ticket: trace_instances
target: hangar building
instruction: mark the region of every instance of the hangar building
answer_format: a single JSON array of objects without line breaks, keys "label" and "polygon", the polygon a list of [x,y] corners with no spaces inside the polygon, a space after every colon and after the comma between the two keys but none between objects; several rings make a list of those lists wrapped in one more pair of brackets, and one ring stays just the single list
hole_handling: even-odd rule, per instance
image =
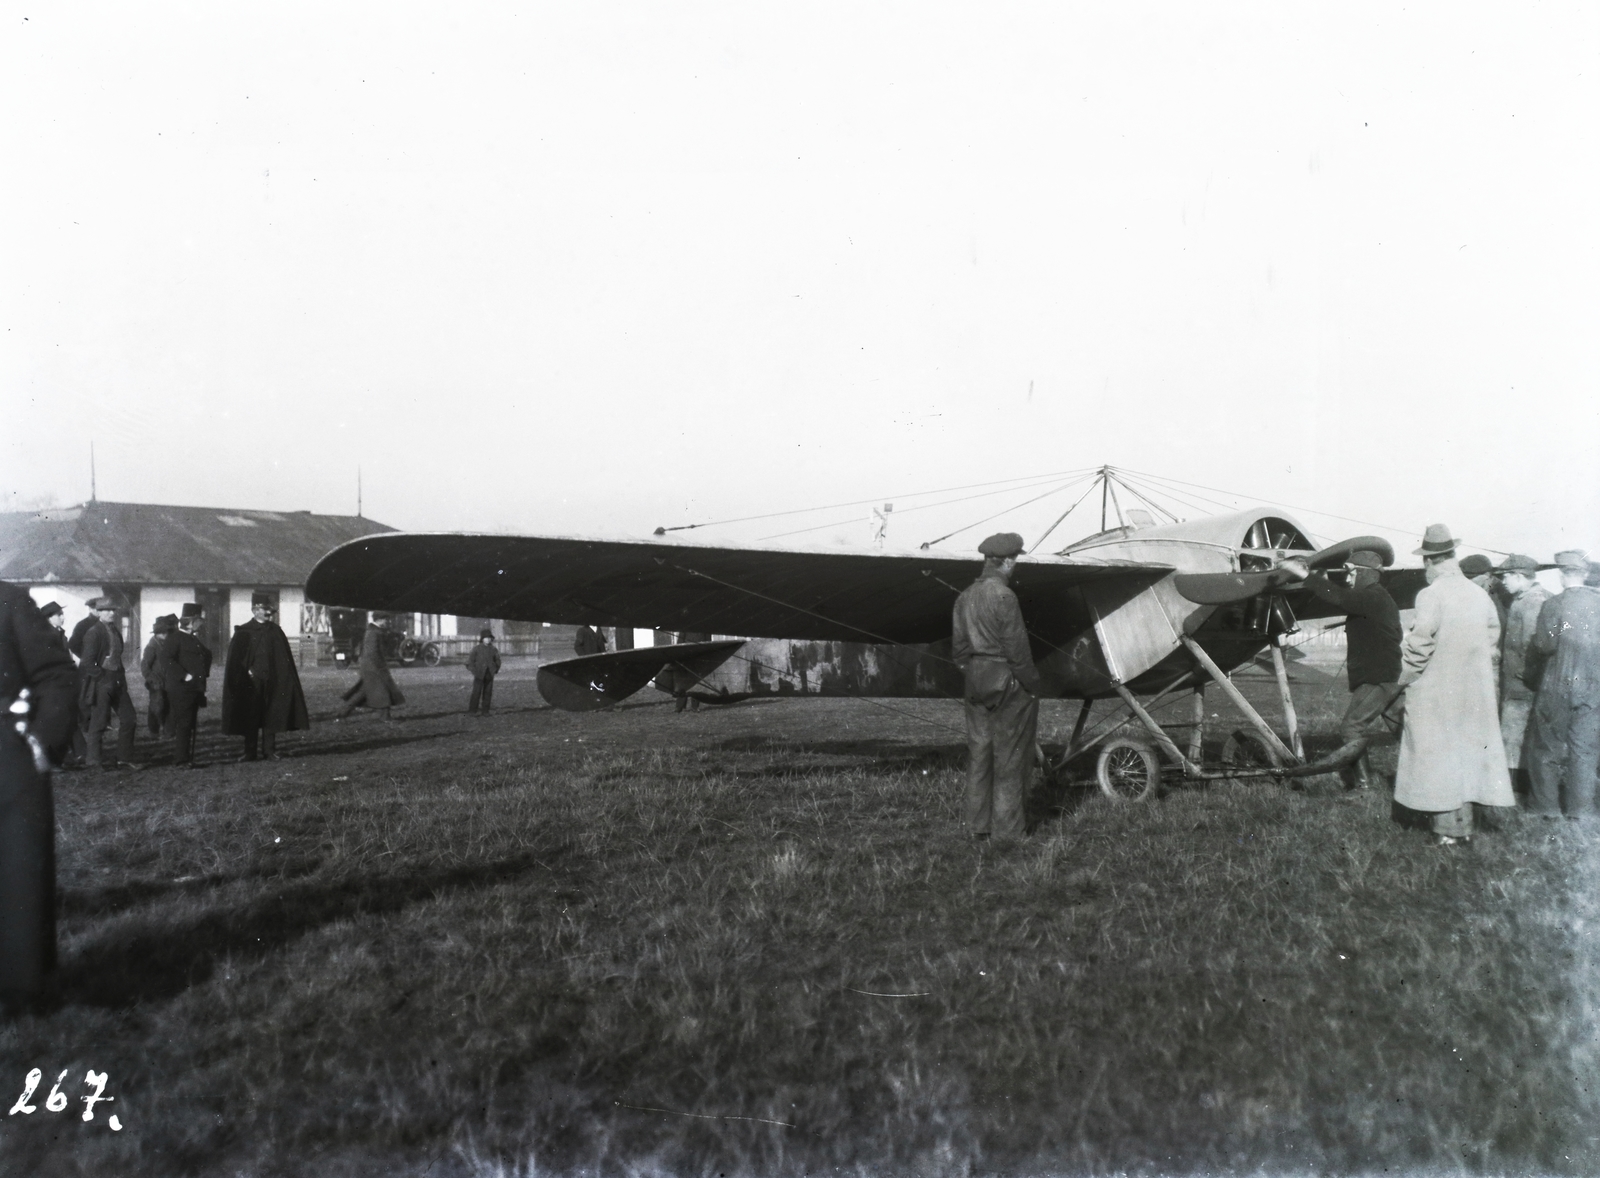
[{"label": "hangar building", "polygon": [[26,587],[37,602],[57,601],[63,606],[68,630],[87,613],[86,601],[105,594],[124,611],[124,635],[131,650],[139,650],[157,615],[180,613],[183,602],[198,601],[206,608],[205,642],[220,655],[226,648],[234,627],[249,619],[252,592],[266,592],[276,597],[278,621],[293,643],[327,627],[320,608],[305,601],[304,586],[316,561],[333,547],[359,537],[396,529],[360,516],[90,501],[79,506],[0,514],[0,579]]}]

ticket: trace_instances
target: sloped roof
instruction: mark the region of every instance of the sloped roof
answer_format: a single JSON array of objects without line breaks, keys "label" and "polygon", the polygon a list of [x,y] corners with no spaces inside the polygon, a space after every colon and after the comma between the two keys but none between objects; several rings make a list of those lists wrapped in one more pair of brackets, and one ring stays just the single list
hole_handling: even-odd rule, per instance
[{"label": "sloped roof", "polygon": [[0,580],[29,584],[49,582],[202,585],[303,585],[320,556],[354,538],[396,530],[363,517],[318,515],[307,512],[282,512],[92,501],[76,507],[0,514]]}]

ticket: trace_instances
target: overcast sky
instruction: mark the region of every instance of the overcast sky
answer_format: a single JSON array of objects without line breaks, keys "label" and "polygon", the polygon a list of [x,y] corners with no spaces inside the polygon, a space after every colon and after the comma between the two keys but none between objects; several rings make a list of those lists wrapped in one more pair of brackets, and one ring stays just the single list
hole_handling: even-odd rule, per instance
[{"label": "overcast sky", "polygon": [[[642,536],[653,528],[872,498],[896,500],[890,543],[911,546],[1056,485],[911,513],[914,492],[1108,464],[1414,532],[1442,520],[1467,541],[1498,550],[1600,549],[1600,5],[1582,4],[940,4],[215,5],[7,4],[0,44],[0,506],[86,499],[92,438],[102,499],[353,513],[360,466],[366,515],[401,528]],[[863,506],[689,534],[749,540],[811,526],[783,543],[868,543]],[[1077,493],[1066,490],[949,542],[1012,525],[1034,539]],[[1323,538],[1372,529],[1298,511]],[[1057,534],[1064,541],[1099,524],[1088,503]],[[1190,488],[1187,516],[1233,500]]]}]

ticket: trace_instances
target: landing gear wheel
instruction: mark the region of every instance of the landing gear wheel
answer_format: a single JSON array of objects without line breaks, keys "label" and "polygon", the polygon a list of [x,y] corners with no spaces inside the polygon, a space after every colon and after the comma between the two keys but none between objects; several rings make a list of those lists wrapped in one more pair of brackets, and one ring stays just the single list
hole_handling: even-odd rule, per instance
[{"label": "landing gear wheel", "polygon": [[431,642],[423,645],[420,658],[426,667],[437,667],[441,661],[441,653],[437,644]]},{"label": "landing gear wheel", "polygon": [[1160,763],[1155,750],[1145,741],[1137,737],[1125,735],[1111,738],[1102,747],[1098,758],[1096,774],[1100,790],[1109,799],[1119,802],[1142,801],[1148,799],[1155,791],[1160,779]]},{"label": "landing gear wheel", "polygon": [[1249,770],[1267,769],[1275,766],[1262,738],[1254,732],[1238,728],[1228,736],[1221,751],[1221,760],[1224,766]]}]

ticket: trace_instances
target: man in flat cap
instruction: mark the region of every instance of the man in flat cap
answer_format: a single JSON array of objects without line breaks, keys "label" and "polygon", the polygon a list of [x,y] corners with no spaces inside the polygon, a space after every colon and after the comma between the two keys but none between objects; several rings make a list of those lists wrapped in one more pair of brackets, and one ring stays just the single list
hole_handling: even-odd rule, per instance
[{"label": "man in flat cap", "polygon": [[310,725],[308,710],[286,634],[274,621],[271,594],[252,593],[252,618],[236,628],[228,650],[223,680],[222,733],[244,737],[243,761],[255,761],[259,755],[271,760],[278,760],[275,739],[279,732],[308,729]]},{"label": "man in flat cap", "polygon": [[116,764],[131,766],[133,760],[137,713],[128,691],[124,663],[124,641],[118,621],[118,610],[110,597],[102,596],[88,602],[96,621],[84,630],[79,670],[79,713],[86,714],[84,764],[86,768],[102,768],[102,741],[114,712],[118,724]]},{"label": "man in flat cap", "polygon": [[1538,686],[1527,742],[1532,811],[1550,817],[1564,813],[1572,819],[1592,819],[1595,815],[1596,768],[1600,760],[1600,591],[1585,584],[1590,567],[1585,553],[1573,549],[1555,554],[1564,590],[1543,604],[1528,649],[1524,677]]},{"label": "man in flat cap", "polygon": [[1442,846],[1471,840],[1475,804],[1502,807],[1515,806],[1500,730],[1496,696],[1500,627],[1497,611],[1485,591],[1462,576],[1455,554],[1457,542],[1445,524],[1430,525],[1416,554],[1423,556],[1427,583],[1416,597],[1414,622],[1402,641],[1400,683],[1407,693],[1394,797],[1403,807],[1431,814],[1435,840]]},{"label": "man in flat cap", "polygon": [[1508,603],[1501,643],[1500,676],[1500,714],[1502,739],[1515,788],[1525,793],[1528,787],[1528,775],[1524,747],[1536,690],[1525,681],[1529,644],[1537,628],[1539,613],[1550,594],[1535,580],[1541,566],[1527,555],[1511,554],[1494,571]]},{"label": "man in flat cap", "polygon": [[175,745],[175,766],[193,769],[195,735],[199,709],[206,704],[205,691],[213,659],[212,653],[197,634],[204,622],[204,610],[197,602],[183,603],[177,627],[168,633],[165,640],[165,687],[171,713]]},{"label": "man in flat cap", "polygon": [[976,837],[1014,838],[1025,833],[1023,802],[1033,763],[1040,683],[1018,599],[1008,585],[1024,545],[1020,534],[1004,533],[988,537],[978,548],[986,560],[979,578],[959,594],[953,610],[953,659],[963,671],[969,760],[965,798],[965,821]]},{"label": "man in flat cap", "polygon": [[1361,753],[1341,775],[1347,789],[1367,789],[1375,783],[1365,742],[1384,731],[1383,715],[1399,694],[1401,630],[1398,607],[1382,583],[1379,571],[1393,560],[1392,550],[1360,549],[1351,552],[1345,561],[1346,579],[1343,585],[1336,584],[1323,572],[1312,573],[1304,560],[1286,560],[1280,566],[1308,589],[1346,615],[1347,673],[1350,697],[1340,728],[1341,744],[1362,743]]},{"label": "man in flat cap", "polygon": [[1503,631],[1506,623],[1508,602],[1502,598],[1495,576],[1493,561],[1488,556],[1481,554],[1472,554],[1459,559],[1459,566],[1463,576],[1489,594],[1491,601],[1495,604]]}]

